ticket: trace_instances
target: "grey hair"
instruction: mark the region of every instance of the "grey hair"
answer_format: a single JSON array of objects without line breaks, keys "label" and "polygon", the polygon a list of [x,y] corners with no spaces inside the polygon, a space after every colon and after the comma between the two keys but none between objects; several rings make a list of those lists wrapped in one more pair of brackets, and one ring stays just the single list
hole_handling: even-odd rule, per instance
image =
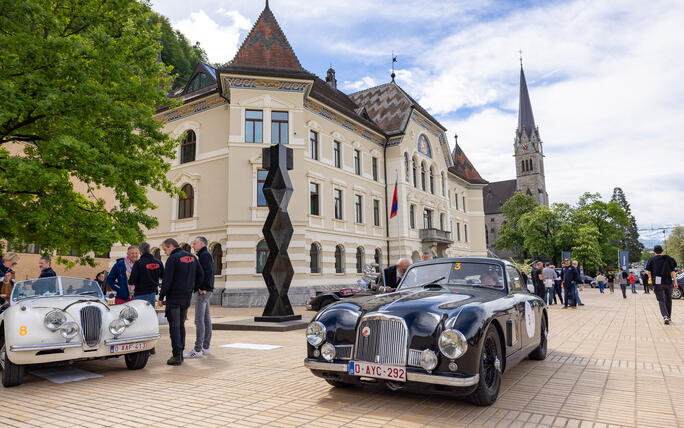
[{"label": "grey hair", "polygon": [[39,258],[41,259],[40,260],[46,261],[45,262],[49,265],[51,264],[51,260],[50,257],[44,256]]},{"label": "grey hair", "polygon": [[203,236],[198,236],[194,239],[196,239],[203,243],[205,245],[203,246],[208,246],[208,240]]},{"label": "grey hair", "polygon": [[149,254],[150,252],[150,244],[146,242],[142,242],[139,246],[139,249],[142,254]]},{"label": "grey hair", "polygon": [[170,246],[174,248],[178,248],[179,246],[178,242],[175,239],[171,238],[166,238],[162,243],[163,246],[168,247]]}]

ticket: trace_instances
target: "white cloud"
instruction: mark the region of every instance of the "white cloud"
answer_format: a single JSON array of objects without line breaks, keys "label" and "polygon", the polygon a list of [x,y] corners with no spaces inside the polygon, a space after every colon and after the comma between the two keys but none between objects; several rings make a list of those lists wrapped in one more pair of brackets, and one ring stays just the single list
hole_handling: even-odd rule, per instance
[{"label": "white cloud", "polygon": [[216,63],[223,63],[232,59],[239,47],[241,32],[251,29],[251,21],[236,11],[228,11],[220,8],[214,16],[219,22],[209,17],[201,8],[199,11],[190,13],[189,17],[172,23],[173,27],[182,32],[193,44],[198,41],[206,52],[209,62]]},{"label": "white cloud", "polygon": [[365,89],[373,87],[378,85],[376,80],[369,76],[366,76],[357,81],[344,81],[342,87],[345,91],[350,92],[356,92]]}]

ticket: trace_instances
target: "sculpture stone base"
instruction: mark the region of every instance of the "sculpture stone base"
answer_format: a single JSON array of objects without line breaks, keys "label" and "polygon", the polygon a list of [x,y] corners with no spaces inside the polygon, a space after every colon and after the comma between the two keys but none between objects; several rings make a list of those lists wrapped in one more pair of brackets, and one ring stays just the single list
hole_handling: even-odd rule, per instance
[{"label": "sculpture stone base", "polygon": [[259,316],[254,318],[254,322],[280,322],[293,321],[302,320],[302,315],[283,315],[263,316]]}]

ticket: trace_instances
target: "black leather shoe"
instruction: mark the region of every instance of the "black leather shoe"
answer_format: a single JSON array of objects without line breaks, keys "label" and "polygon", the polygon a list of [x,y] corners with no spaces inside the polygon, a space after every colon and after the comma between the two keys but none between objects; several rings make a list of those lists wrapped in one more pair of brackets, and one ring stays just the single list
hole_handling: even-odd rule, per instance
[{"label": "black leather shoe", "polygon": [[167,360],[167,365],[178,366],[180,366],[182,363],[182,356],[180,357],[176,356],[172,356],[171,358]]}]

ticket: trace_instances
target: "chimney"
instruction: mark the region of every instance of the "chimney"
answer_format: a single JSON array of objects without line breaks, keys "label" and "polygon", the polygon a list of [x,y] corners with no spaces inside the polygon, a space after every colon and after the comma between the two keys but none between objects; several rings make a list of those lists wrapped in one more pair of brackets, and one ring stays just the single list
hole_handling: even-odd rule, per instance
[{"label": "chimney", "polygon": [[331,66],[327,71],[326,79],[326,83],[334,90],[338,89],[337,88],[337,84],[335,76],[335,71]]}]

